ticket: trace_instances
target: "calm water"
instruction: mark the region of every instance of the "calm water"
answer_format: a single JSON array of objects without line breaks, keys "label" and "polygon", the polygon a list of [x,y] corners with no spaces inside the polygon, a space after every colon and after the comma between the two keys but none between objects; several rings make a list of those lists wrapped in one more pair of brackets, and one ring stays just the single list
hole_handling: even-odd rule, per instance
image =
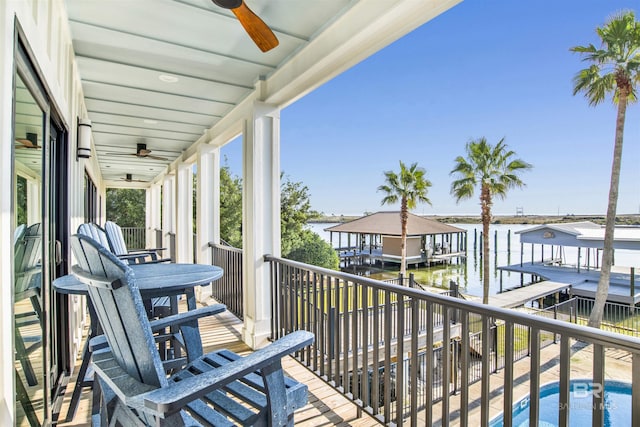
[{"label": "calm water", "polygon": [[[460,284],[461,292],[478,296],[482,296],[482,262],[480,256],[481,248],[479,238],[482,228],[482,224],[452,224],[467,231],[468,241],[468,255],[466,261],[462,260],[460,265],[454,264],[423,269],[410,269],[409,272],[413,272],[417,281],[425,285],[448,288],[450,279]],[[491,267],[490,294],[497,294],[500,289],[500,273],[496,267],[520,263],[521,249],[519,237],[515,232],[533,227],[530,225],[498,225],[490,226],[490,247],[491,251],[490,262]],[[617,250],[615,254],[616,265],[640,267],[640,257],[637,252]],[[503,289],[520,286],[521,281],[520,274],[516,273],[502,272]],[[314,223],[307,226],[313,231],[329,242],[329,233],[323,230],[336,224],[329,223]],[[566,263],[575,264],[577,260],[577,248],[564,248],[563,257]],[[531,261],[531,246],[525,243],[523,257],[525,262]],[[541,260],[540,246],[535,246],[534,260]],[[475,229],[478,236],[477,249],[474,253],[473,247]],[[545,258],[550,257],[550,248],[545,246]],[[511,251],[508,250],[508,236],[511,231]],[[494,249],[495,245],[494,238],[497,230],[497,253]],[[525,275],[524,280],[528,284],[531,276]],[[395,277],[398,273],[391,273],[387,277]],[[334,235],[334,245],[337,245],[337,236]],[[583,250],[583,263],[585,255]]]}]

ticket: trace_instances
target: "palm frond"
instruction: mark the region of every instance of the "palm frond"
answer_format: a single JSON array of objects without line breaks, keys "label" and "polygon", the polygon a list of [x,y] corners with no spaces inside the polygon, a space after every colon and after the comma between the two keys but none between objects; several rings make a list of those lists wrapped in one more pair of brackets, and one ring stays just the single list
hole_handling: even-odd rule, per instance
[{"label": "palm frond", "polygon": [[408,167],[400,160],[400,169],[398,173],[391,171],[385,172],[385,184],[378,187],[378,191],[385,193],[385,197],[382,200],[382,204],[391,204],[396,203],[400,200],[406,202],[406,206],[410,209],[414,209],[418,202],[432,204],[427,196],[428,191],[432,184],[426,177],[426,170],[418,166],[415,162]]},{"label": "palm frond", "polygon": [[587,99],[590,105],[594,106],[602,102],[607,96],[611,96],[614,103],[618,102],[621,88],[628,93],[628,102],[635,102],[637,98],[637,87],[640,83],[640,24],[635,18],[635,14],[631,11],[621,11],[610,18],[603,26],[595,30],[601,41],[601,47],[597,48],[591,44],[587,46],[575,46],[569,50],[581,54],[583,61],[591,63],[589,67],[579,71],[573,78],[574,94],[583,93]]},{"label": "palm frond", "polygon": [[486,186],[490,193],[502,198],[506,196],[507,191],[511,188],[524,186],[524,184],[517,174],[532,167],[528,162],[515,158],[516,152],[509,149],[503,137],[494,147],[488,143],[485,137],[470,141],[466,146],[467,157],[458,156],[455,160],[455,166],[450,173],[458,178],[451,184],[451,194],[455,197],[457,202],[464,199],[468,199],[472,197],[477,186]]}]

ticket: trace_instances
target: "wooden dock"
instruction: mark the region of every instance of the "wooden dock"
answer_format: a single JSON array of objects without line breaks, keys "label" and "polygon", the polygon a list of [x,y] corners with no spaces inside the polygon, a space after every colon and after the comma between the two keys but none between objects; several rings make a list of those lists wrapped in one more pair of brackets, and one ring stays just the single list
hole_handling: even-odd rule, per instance
[{"label": "wooden dock", "polygon": [[536,300],[543,297],[554,294],[571,287],[569,284],[550,281],[545,281],[518,288],[512,289],[502,293],[489,296],[489,305],[504,308],[512,308],[521,306],[530,301]]}]

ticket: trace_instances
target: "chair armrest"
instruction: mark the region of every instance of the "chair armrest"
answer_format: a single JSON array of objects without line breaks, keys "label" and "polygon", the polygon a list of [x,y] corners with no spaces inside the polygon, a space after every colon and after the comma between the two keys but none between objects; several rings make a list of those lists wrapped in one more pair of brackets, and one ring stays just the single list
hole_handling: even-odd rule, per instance
[{"label": "chair armrest", "polygon": [[[158,259],[155,252],[145,252],[134,253],[136,252],[131,252],[127,254],[117,255],[119,259],[127,261],[133,260],[137,264],[153,264],[158,263],[171,262],[171,258]],[[147,257],[152,259],[146,259]]]},{"label": "chair armrest", "polygon": [[137,248],[133,249],[129,249],[128,252],[131,253],[143,252],[148,253],[154,253],[161,252],[167,249],[168,248]]},{"label": "chair armrest", "polygon": [[226,306],[223,304],[216,304],[210,306],[204,307],[189,311],[172,315],[159,319],[151,321],[150,323],[152,331],[156,332],[162,329],[172,326],[176,326],[208,316],[220,313],[226,310]]},{"label": "chair armrest", "polygon": [[315,335],[306,331],[295,331],[280,339],[268,346],[236,361],[199,375],[173,382],[167,387],[151,391],[137,397],[142,398],[145,408],[157,414],[170,414],[178,411],[190,402],[245,376],[250,373],[274,364],[279,364],[282,358],[313,343]]},{"label": "chair armrest", "polygon": [[144,250],[156,252],[161,252],[167,250],[167,248],[161,247],[159,248],[147,248]]},{"label": "chair armrest", "polygon": [[125,254],[117,255],[118,258],[122,260],[126,260],[135,259],[141,258],[146,256],[150,256],[150,254],[142,253],[128,253],[130,254]]}]

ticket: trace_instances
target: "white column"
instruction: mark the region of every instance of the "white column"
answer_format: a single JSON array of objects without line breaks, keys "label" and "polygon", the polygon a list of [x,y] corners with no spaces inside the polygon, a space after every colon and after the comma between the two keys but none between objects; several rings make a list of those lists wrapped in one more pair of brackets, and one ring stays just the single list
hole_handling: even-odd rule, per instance
[{"label": "white column", "polygon": [[151,248],[164,247],[163,242],[156,242],[156,229],[162,229],[161,216],[161,196],[162,186],[159,184],[153,184],[147,191],[146,220],[146,241],[147,247]]},{"label": "white column", "polygon": [[174,176],[166,176],[163,181],[162,194],[162,220],[163,242],[163,246],[169,250],[170,250],[170,239],[168,233],[171,232],[175,232],[174,223],[174,215],[175,203],[173,202],[174,196]]},{"label": "white column", "polygon": [[192,165],[188,164],[183,164],[178,167],[176,179],[176,195],[175,199],[176,205],[176,246],[176,261],[180,263],[193,263],[193,176]]},{"label": "white column", "polygon": [[202,146],[199,148],[197,168],[197,209],[196,213],[197,229],[197,262],[203,264],[211,264],[211,252],[208,246],[209,242],[220,243],[220,218],[219,214],[220,200],[220,148],[211,146]]},{"label": "white column", "polygon": [[154,246],[151,242],[152,242],[152,232],[151,226],[153,222],[153,201],[153,187],[150,187],[145,190],[145,247],[150,248]]},{"label": "white column", "polygon": [[243,145],[243,243],[244,255],[243,259],[244,295],[243,307],[244,313],[243,339],[251,348],[258,348],[266,344],[270,334],[271,323],[270,268],[263,258],[265,254],[280,255],[280,153],[279,110],[273,106],[255,102],[252,117],[245,122]]},{"label": "white column", "polygon": [[[209,242],[220,243],[220,217],[219,213],[220,201],[220,148],[208,145],[200,146],[198,151],[196,196],[197,204],[196,208],[197,240],[196,254],[198,264],[211,264],[211,250],[209,246]],[[197,287],[196,294],[198,301],[204,302],[211,296],[212,288],[208,287]]]}]

